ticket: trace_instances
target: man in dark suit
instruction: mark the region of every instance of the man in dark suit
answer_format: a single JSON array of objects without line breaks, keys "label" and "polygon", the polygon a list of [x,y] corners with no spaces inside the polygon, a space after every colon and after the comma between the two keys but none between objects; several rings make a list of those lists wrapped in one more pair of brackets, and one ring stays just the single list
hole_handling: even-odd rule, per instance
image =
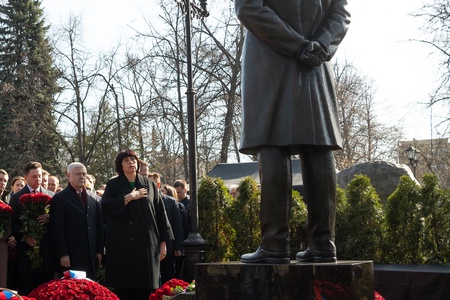
[{"label": "man in dark suit", "polygon": [[96,263],[101,265],[104,246],[100,206],[99,202],[100,198],[92,192],[86,190],[85,186],[87,173],[86,168],[82,163],[74,162],[67,167],[67,176],[69,183],[65,189],[55,195],[52,200],[50,209],[51,217],[50,225],[53,239],[53,246],[58,261],[59,271],[62,272],[69,269],[74,270],[85,271],[88,278],[95,279],[96,267]]},{"label": "man in dark suit", "polygon": [[[15,238],[19,255],[18,264],[19,281],[18,286],[18,292],[22,295],[27,295],[35,288],[41,284],[49,281],[53,279],[52,253],[49,233],[45,234],[41,242],[27,235],[22,230],[22,223],[19,218],[24,209],[20,202],[20,197],[25,194],[32,193],[41,193],[53,196],[53,192],[47,190],[41,186],[42,180],[42,165],[38,162],[29,162],[24,169],[24,176],[26,183],[25,187],[11,196],[10,205],[14,211],[12,222],[12,233]],[[33,249],[39,242],[40,253],[43,260],[43,265],[36,269],[32,269],[30,258],[24,253],[28,250]],[[39,216],[37,220],[41,226],[48,226],[49,218],[49,214],[44,214]]]},{"label": "man in dark suit", "polygon": [[180,274],[176,274],[175,263],[175,258],[183,255],[183,248],[182,243],[184,239],[183,236],[182,220],[179,205],[183,205],[178,203],[177,203],[176,199],[167,195],[160,194],[163,199],[168,219],[172,229],[175,240],[166,241],[167,253],[166,257],[160,262],[161,280],[163,284],[171,279],[176,278]]}]

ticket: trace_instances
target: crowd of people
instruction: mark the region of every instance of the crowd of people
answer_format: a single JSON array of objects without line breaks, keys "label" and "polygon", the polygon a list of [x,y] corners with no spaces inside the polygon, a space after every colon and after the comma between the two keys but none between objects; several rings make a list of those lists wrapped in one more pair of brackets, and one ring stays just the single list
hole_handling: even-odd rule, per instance
[{"label": "crowd of people", "polygon": [[[133,150],[125,150],[118,153],[115,160],[116,175],[105,184],[100,185],[95,190],[95,177],[87,173],[87,169],[82,163],[74,162],[67,166],[67,186],[61,188],[59,178],[46,172],[39,162],[30,162],[24,168],[23,176],[15,176],[10,183],[10,191],[6,189],[10,178],[5,170],[0,169],[0,199],[12,207],[14,213],[11,220],[11,229],[0,240],[0,286],[16,290],[22,295],[27,295],[35,288],[41,284],[62,276],[63,272],[69,270],[85,271],[87,278],[94,279],[100,267],[104,267],[106,285],[112,288],[121,300],[134,299],[148,299],[151,293],[172,278],[184,278],[183,262],[184,256],[182,242],[190,233],[188,185],[184,180],[177,180],[171,185],[162,183],[159,173],[149,173],[148,164],[138,158]],[[37,193],[48,195],[52,198],[47,212],[38,216],[36,222],[48,230],[40,241],[27,234],[27,229],[22,220],[24,208],[20,200],[21,195]],[[43,263],[38,267],[32,267],[29,251],[37,248]]]}]

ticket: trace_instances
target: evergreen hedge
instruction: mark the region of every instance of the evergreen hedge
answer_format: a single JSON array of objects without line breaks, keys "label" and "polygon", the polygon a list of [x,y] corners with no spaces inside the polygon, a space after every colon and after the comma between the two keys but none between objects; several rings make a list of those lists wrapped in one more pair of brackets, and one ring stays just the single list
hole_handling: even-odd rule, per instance
[{"label": "evergreen hedge", "polygon": [[[383,207],[376,192],[366,175],[356,175],[346,188],[337,190],[336,227],[336,241],[338,260],[372,260],[376,263],[411,264],[432,264],[449,265],[450,251],[450,192],[439,187],[437,177],[427,173],[423,178],[424,183],[422,187],[407,176],[401,177],[398,187],[388,199],[387,204]],[[201,182],[198,196],[200,233],[210,246],[208,250],[207,261],[220,261],[239,260],[241,254],[255,251],[260,244],[259,213],[260,193],[255,181],[248,177],[241,182],[238,189],[240,196],[235,200],[230,196],[222,180],[204,177]],[[291,258],[294,260],[296,252],[306,248],[307,242],[306,228],[307,210],[302,197],[294,190],[291,205],[290,231],[291,243]]]}]

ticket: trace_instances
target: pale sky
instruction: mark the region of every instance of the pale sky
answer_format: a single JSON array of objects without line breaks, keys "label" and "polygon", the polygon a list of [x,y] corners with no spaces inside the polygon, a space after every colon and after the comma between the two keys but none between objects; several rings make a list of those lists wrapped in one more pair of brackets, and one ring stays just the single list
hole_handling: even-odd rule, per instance
[{"label": "pale sky", "polygon": [[[352,22],[348,33],[340,47],[337,54],[338,59],[351,61],[362,74],[373,80],[373,86],[376,91],[375,98],[380,105],[380,113],[386,121],[392,120],[403,124],[406,139],[430,139],[430,111],[425,109],[420,103],[429,102],[429,96],[432,92],[436,84],[437,60],[429,55],[432,48],[409,40],[420,38],[424,34],[419,30],[424,21],[409,15],[413,12],[417,13],[424,3],[430,3],[431,0],[379,0],[375,1],[363,0],[349,0],[349,9],[352,15]],[[432,121],[436,123],[436,118]]]},{"label": "pale sky", "polygon": [[[378,113],[382,121],[403,126],[406,139],[430,139],[430,111],[417,103],[428,102],[436,81],[437,61],[429,56],[430,48],[407,40],[419,38],[421,34],[419,30],[422,21],[407,15],[420,9],[423,3],[428,3],[433,0],[349,0],[349,9],[352,15],[352,20],[349,31],[336,56],[339,61],[347,60],[355,66],[360,74],[373,81],[373,86],[376,92],[375,101],[379,104]],[[44,0],[42,2],[48,23],[60,24],[62,20],[66,20],[70,12],[81,14],[87,43],[94,49],[102,49],[107,50],[115,45],[119,40],[126,41],[127,34],[131,32],[128,26],[135,28],[142,26],[144,17],[156,16],[159,8],[158,0],[129,0],[125,2],[116,0],[80,0],[76,1]],[[218,0],[218,3],[227,3],[227,0]],[[213,1],[208,5],[214,5]]]}]

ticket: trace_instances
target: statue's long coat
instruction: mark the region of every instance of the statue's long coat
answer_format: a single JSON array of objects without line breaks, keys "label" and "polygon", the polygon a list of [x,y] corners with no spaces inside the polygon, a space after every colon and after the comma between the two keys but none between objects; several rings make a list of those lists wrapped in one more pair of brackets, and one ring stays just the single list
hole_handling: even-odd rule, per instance
[{"label": "statue's long coat", "polygon": [[[341,145],[334,81],[330,60],[346,33],[351,17],[346,9],[347,0],[235,0],[236,14],[247,29],[244,47],[242,66],[242,81],[243,123],[240,152],[255,155],[259,146],[290,146],[292,154],[297,153],[302,145],[318,145],[338,149]],[[330,54],[326,62],[317,67],[301,65],[295,57],[308,41],[318,41],[324,45]]]}]

